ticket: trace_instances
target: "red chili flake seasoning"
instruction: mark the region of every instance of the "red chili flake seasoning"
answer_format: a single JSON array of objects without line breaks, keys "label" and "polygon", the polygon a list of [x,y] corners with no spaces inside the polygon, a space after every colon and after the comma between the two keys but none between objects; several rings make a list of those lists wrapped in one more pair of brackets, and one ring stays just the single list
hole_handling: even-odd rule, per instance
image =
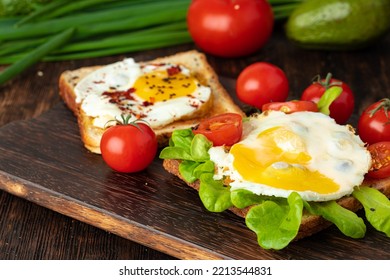
[{"label": "red chili flake seasoning", "polygon": [[181,70],[180,66],[171,66],[171,67],[167,69],[168,76],[172,76],[177,74],[181,72]]},{"label": "red chili flake seasoning", "polygon": [[143,101],[142,105],[145,107],[150,106],[152,106],[154,103],[147,101]]},{"label": "red chili flake seasoning", "polygon": [[121,91],[103,92],[103,94],[101,95],[109,97],[109,102],[112,103],[120,103],[121,100],[134,100],[133,95],[131,94],[135,92],[135,88],[131,88],[125,91]]},{"label": "red chili flake seasoning", "polygon": [[200,105],[195,101],[191,101],[193,102],[190,102],[189,106],[190,104],[190,106],[195,108],[199,108]]}]

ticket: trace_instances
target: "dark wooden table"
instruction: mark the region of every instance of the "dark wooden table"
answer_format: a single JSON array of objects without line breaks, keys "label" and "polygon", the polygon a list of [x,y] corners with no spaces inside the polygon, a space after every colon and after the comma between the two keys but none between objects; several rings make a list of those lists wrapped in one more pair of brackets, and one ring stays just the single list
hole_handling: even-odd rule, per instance
[{"label": "dark wooden table", "polygon": [[[175,258],[136,243],[40,206],[0,190],[0,259],[144,259],[175,259]],[[282,25],[278,25],[268,44],[262,50],[251,56],[238,59],[223,59],[208,55],[208,60],[222,78],[233,81],[244,67],[256,61],[266,61],[277,65],[285,71],[290,81],[290,99],[298,98],[302,91],[316,74],[325,75],[329,72],[348,83],[354,91],[357,97],[355,111],[355,116],[351,118],[351,123],[356,124],[357,116],[366,105],[381,98],[390,96],[390,39],[389,35],[371,47],[364,50],[346,52],[307,51],[294,46],[284,38]],[[119,56],[53,63],[40,63],[0,88],[0,127],[12,122],[34,118],[49,110],[61,102],[58,93],[58,77],[62,71],[90,65],[110,63],[123,58],[131,56],[139,60],[146,60],[161,56],[195,48],[192,44],[175,47],[129,54]],[[375,258],[374,254],[367,258]]]}]

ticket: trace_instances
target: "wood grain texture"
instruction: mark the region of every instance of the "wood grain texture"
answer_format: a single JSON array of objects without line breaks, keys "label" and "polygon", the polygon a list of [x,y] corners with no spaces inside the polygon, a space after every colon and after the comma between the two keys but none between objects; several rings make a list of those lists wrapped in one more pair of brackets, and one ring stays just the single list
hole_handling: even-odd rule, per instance
[{"label": "wood grain texture", "polygon": [[[314,236],[292,244],[287,249],[280,251],[264,251],[258,247],[253,233],[247,230],[242,220],[230,213],[212,214],[203,209],[195,192],[173,177],[166,174],[158,160],[139,176],[114,173],[105,166],[99,156],[88,153],[82,146],[77,131],[76,121],[59,100],[57,89],[58,76],[62,71],[90,65],[110,63],[125,56],[118,56],[96,59],[55,63],[41,63],[0,89],[0,125],[8,124],[0,129],[0,166],[1,188],[7,192],[0,192],[0,259],[158,259],[185,258],[341,259],[390,259],[390,240],[369,227],[366,237],[361,240],[352,240],[345,237],[332,227]],[[326,52],[301,50],[286,41],[281,30],[276,30],[266,47],[253,56],[237,59],[224,59],[208,56],[209,62],[221,77],[228,77],[223,81],[234,95],[234,80],[244,67],[255,61],[269,61],[284,69],[290,81],[290,98],[297,98],[314,75],[330,72],[348,82],[357,96],[355,115],[350,121],[356,124],[356,116],[369,103],[380,98],[390,96],[389,36],[369,49],[353,52]],[[193,48],[193,44],[178,47],[130,54],[140,61]],[[182,210],[177,211],[178,200]]]},{"label": "wood grain texture", "polygon": [[[196,193],[189,190],[180,180],[167,174],[162,167],[161,160],[156,159],[145,171],[134,174],[123,174],[114,172],[107,167],[100,156],[89,152],[82,146],[78,132],[77,122],[71,112],[61,103],[48,112],[35,119],[10,124],[0,129],[0,153],[2,159],[0,165],[0,185],[5,191],[65,215],[181,259],[284,259],[280,252],[268,251],[259,248],[254,234],[246,228],[243,220],[227,213],[215,214],[204,210]],[[364,258],[373,250],[372,246],[365,248],[364,242],[343,238],[340,233],[334,235],[344,241],[344,250],[339,253],[339,258]],[[290,258],[296,259],[316,256],[318,245],[307,246],[306,239],[292,243],[287,250],[292,250]],[[333,236],[329,236],[326,246],[326,254],[323,250],[318,258],[331,258],[341,246]],[[378,245],[379,249],[390,245],[390,240],[374,232],[381,241]],[[308,250],[307,256],[299,253],[304,249]],[[384,252],[390,258],[390,252]]]}]

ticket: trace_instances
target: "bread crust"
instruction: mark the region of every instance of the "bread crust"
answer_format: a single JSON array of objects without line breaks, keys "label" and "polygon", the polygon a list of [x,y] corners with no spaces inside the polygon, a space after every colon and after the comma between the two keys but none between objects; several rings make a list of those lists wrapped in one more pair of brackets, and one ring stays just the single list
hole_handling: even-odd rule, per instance
[{"label": "bread crust", "polygon": [[[208,62],[205,55],[195,50],[183,52],[169,56],[157,58],[153,60],[139,63],[143,64],[152,63],[170,63],[182,65],[191,70],[191,72],[202,84],[210,86],[212,94],[212,102],[211,106],[203,116],[195,116],[191,119],[176,121],[166,126],[154,130],[156,134],[159,146],[161,147],[166,145],[173,131],[177,129],[184,129],[198,125],[201,119],[227,112],[234,112],[244,116],[243,111],[234,102],[224,87],[220,83],[217,75]],[[100,153],[100,140],[104,130],[93,126],[93,119],[85,114],[80,108],[80,104],[76,102],[76,96],[74,89],[78,82],[87,75],[103,66],[95,66],[91,67],[85,67],[74,70],[69,70],[62,73],[59,79],[59,94],[65,103],[77,118],[81,137],[85,147],[93,153]]]},{"label": "bread crust", "polygon": [[[301,222],[300,228],[295,240],[298,240],[309,236],[319,232],[324,229],[332,225],[331,223],[320,216],[312,215],[304,211]],[[186,182],[184,178],[180,175],[179,168],[180,160],[170,159],[164,159],[163,164],[164,169],[168,172],[176,176],[186,183],[187,185],[196,190],[199,191],[200,184],[199,180],[192,183]],[[378,180],[380,179],[366,179],[362,184],[368,185],[382,192],[388,197],[390,197],[390,177],[384,179]],[[347,196],[337,200],[337,203],[345,208],[355,212],[361,209],[362,206],[358,200],[351,196]],[[232,206],[229,210],[240,217],[245,218],[246,215],[250,208],[250,207],[240,209]]]}]

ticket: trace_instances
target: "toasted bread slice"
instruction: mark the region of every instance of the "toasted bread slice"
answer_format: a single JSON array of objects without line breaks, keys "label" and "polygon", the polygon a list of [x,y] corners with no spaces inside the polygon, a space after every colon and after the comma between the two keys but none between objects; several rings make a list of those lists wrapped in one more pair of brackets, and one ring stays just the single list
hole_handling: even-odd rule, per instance
[{"label": "toasted bread slice", "polygon": [[[311,215],[308,213],[304,212],[301,222],[300,228],[298,233],[295,239],[296,240],[312,235],[328,227],[332,224],[323,218],[319,216]],[[183,180],[187,185],[196,190],[199,191],[200,183],[198,180],[193,183],[186,182],[184,178],[180,175],[179,168],[180,160],[170,159],[165,159],[163,162],[163,166],[165,170]],[[388,197],[390,197],[390,177],[384,179],[378,180],[380,179],[366,179],[363,183],[377,189],[383,193]],[[362,205],[352,196],[340,198],[337,202],[343,207],[355,212],[361,209]],[[235,207],[231,207],[229,210],[244,219],[249,209],[249,207],[241,209]]]},{"label": "toasted bread slice", "polygon": [[[160,128],[155,129],[156,135],[160,147],[166,145],[173,130],[187,128],[195,126],[199,123],[202,118],[208,117],[227,112],[235,112],[244,115],[243,111],[234,103],[231,97],[226,90],[220,83],[217,75],[207,61],[206,56],[198,51],[193,50],[164,57],[158,58],[151,61],[138,63],[170,63],[184,66],[192,72],[190,73],[196,77],[202,84],[210,87],[212,94],[212,103],[202,115],[196,115],[189,119],[176,121]],[[81,110],[80,103],[76,103],[76,95],[74,90],[78,82],[86,76],[103,66],[94,66],[81,68],[74,70],[69,70],[62,73],[59,79],[59,85],[60,95],[66,104],[73,112],[77,117],[80,130],[80,135],[85,147],[92,152],[96,153],[100,153],[100,140],[104,130],[93,125],[93,118],[88,116]]]}]

